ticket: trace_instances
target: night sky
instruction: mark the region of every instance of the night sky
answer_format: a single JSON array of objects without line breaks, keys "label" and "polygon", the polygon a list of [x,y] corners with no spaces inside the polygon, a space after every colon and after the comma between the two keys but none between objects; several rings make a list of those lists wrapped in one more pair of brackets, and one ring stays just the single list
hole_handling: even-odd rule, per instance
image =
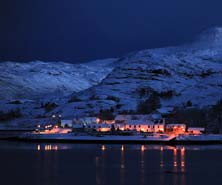
[{"label": "night sky", "polygon": [[214,26],[222,26],[222,0],[109,0],[111,1],[103,0],[0,0],[0,61],[28,61],[32,60],[55,61],[80,62],[100,58],[117,57],[133,51],[142,49],[175,45],[191,41],[198,33],[207,28]]}]

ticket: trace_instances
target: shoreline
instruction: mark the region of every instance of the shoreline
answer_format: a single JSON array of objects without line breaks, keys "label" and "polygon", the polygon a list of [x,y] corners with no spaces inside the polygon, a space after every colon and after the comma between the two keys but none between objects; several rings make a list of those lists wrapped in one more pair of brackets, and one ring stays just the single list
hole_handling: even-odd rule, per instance
[{"label": "shoreline", "polygon": [[[168,140],[152,138],[146,138],[135,136],[110,136],[106,137],[106,136],[101,137],[93,136],[77,136],[61,137],[57,136],[51,137],[52,138],[46,136],[44,137],[35,138],[27,137],[22,137],[14,136],[12,137],[8,137],[0,138],[0,140],[9,141],[25,142],[30,143],[69,143],[90,144],[141,144],[152,145],[156,144],[161,145],[214,145],[218,144],[222,145],[222,139],[207,139],[197,140],[199,139],[193,140],[178,140],[178,138],[174,137]],[[220,136],[222,135],[217,135]]]}]

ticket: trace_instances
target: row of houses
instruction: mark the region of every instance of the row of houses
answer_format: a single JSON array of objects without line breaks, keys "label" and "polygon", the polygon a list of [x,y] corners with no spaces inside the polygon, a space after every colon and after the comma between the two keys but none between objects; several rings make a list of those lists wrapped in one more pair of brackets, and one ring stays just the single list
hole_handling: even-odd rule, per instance
[{"label": "row of houses", "polygon": [[160,116],[162,115],[153,114],[149,114],[151,115],[117,115],[114,120],[102,120],[96,117],[74,118],[76,119],[70,120],[61,120],[61,127],[63,127],[82,128],[83,126],[86,128],[94,128],[101,131],[107,131],[111,130],[112,126],[113,125],[115,129],[122,130],[136,131],[151,132],[164,132],[165,120]]},{"label": "row of houses", "polygon": [[96,117],[92,117],[76,118],[72,120],[61,120],[61,127],[65,128],[82,129],[80,128],[89,129],[94,129],[101,132],[106,132],[111,131],[111,129],[126,131],[148,132],[155,133],[167,133],[182,134],[186,133],[193,134],[200,134],[204,132],[206,130],[203,128],[187,128],[185,124],[167,124],[165,123],[165,119],[159,114],[151,114],[147,115],[117,115],[114,120],[102,120]]}]

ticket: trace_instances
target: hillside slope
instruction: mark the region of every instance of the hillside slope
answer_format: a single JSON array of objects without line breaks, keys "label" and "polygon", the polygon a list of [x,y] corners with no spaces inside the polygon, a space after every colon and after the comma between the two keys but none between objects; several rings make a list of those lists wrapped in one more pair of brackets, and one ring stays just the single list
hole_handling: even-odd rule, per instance
[{"label": "hillside slope", "polygon": [[153,93],[157,94],[160,99],[162,108],[166,108],[178,106],[186,106],[188,101],[193,106],[206,106],[211,105],[222,98],[222,46],[220,41],[222,40],[222,28],[215,28],[207,31],[200,35],[196,41],[190,44],[176,47],[163,48],[146,50],[132,53],[120,59],[112,72],[99,84],[80,93],[74,93],[70,98],[69,102],[57,108],[54,112],[60,112],[66,117],[70,117],[84,115],[91,115],[97,113],[102,109],[107,109],[112,108],[116,112],[120,112],[124,110],[132,110],[136,111],[139,103],[147,99]]},{"label": "hillside slope", "polygon": [[113,68],[113,63],[117,59],[106,59],[80,64],[74,64],[59,62],[46,62],[36,61],[27,63],[5,62],[0,62],[0,100],[15,99],[30,99],[43,98],[45,95],[50,96],[64,96],[74,92],[78,92],[86,89],[98,83],[110,73]]}]

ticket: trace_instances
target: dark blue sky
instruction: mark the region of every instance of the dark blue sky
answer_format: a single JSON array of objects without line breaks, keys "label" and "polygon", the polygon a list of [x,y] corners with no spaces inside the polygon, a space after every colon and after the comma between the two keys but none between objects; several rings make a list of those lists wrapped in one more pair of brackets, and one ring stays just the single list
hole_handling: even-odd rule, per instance
[{"label": "dark blue sky", "polygon": [[111,1],[103,0],[0,0],[0,61],[11,60],[22,61],[39,60],[50,61],[61,60],[69,62],[77,62],[100,58],[113,57],[120,56],[132,51],[148,48],[160,47],[179,44],[192,40],[200,31],[209,27],[222,25],[222,0],[109,0]]}]

